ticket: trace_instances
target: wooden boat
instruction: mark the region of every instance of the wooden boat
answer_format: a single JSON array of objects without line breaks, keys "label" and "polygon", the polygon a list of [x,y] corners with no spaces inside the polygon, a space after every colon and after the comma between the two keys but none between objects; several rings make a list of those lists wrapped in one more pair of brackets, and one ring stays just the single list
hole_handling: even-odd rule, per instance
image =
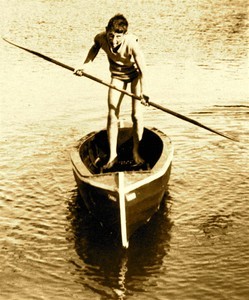
[{"label": "wooden boat", "polygon": [[82,138],[73,149],[71,153],[71,160],[75,179],[80,193],[87,207],[95,216],[99,222],[111,230],[117,232],[121,239],[123,247],[127,248],[130,236],[141,226],[150,220],[153,215],[158,209],[165,193],[167,186],[169,180],[173,155],[173,146],[168,136],[157,129],[153,128],[145,128],[139,150],[140,154],[146,163],[142,165],[136,165],[132,159],[132,153],[133,143],[131,126],[119,127],[118,148],[118,160],[111,170],[103,171],[102,167],[107,161],[109,154],[106,130],[91,133]]}]

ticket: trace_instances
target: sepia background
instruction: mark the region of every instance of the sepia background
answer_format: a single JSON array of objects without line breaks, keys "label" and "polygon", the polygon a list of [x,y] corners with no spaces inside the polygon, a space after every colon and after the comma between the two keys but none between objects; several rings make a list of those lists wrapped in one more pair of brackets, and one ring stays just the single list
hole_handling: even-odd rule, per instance
[{"label": "sepia background", "polygon": [[[117,299],[204,300],[247,299],[249,295],[248,281],[249,275],[249,201],[248,152],[249,148],[248,123],[249,110],[248,95],[248,9],[246,0],[191,0],[166,1],[146,0],[132,1],[29,0],[1,0],[1,36],[20,45],[42,53],[76,68],[81,66],[95,35],[104,30],[109,19],[116,13],[123,13],[129,21],[129,31],[137,35],[146,59],[147,71],[147,91],[152,101],[196,120],[214,129],[240,138],[240,143],[233,142],[150,107],[144,109],[144,126],[154,126],[164,131],[171,137],[175,150],[172,172],[167,195],[158,214],[132,237],[128,251],[123,251],[106,231],[100,228],[81,203],[72,173],[69,154],[75,142],[85,134],[106,127],[107,99],[107,88],[87,79],[76,77],[70,72],[14,47],[0,39],[0,91],[1,109],[0,180],[0,299],[49,299]],[[109,81],[108,63],[105,55],[101,50],[88,73]],[[130,120],[130,99],[125,96],[122,107],[122,118]]]}]

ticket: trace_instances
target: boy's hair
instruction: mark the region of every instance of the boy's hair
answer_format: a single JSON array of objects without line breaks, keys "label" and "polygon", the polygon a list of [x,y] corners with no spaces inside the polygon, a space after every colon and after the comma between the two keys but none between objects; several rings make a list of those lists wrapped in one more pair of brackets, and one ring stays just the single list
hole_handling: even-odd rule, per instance
[{"label": "boy's hair", "polygon": [[110,19],[106,28],[107,31],[113,31],[117,33],[126,33],[128,28],[128,22],[126,18],[121,14],[118,14],[116,15]]}]

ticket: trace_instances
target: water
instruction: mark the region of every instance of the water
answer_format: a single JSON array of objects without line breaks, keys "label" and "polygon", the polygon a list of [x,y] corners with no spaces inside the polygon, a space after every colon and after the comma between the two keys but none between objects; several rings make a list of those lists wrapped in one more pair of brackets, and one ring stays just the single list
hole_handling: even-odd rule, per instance
[{"label": "water", "polygon": [[[170,300],[221,299],[247,299],[249,294],[248,281],[249,276],[248,205],[249,178],[248,169],[248,78],[247,35],[248,21],[246,0],[201,1],[114,1],[97,1],[90,4],[86,1],[12,0],[1,2],[1,35],[19,44],[53,57],[71,66],[79,67],[84,58],[95,34],[102,30],[111,16],[118,12],[124,13],[130,22],[130,30],[138,36],[146,57],[148,74],[148,93],[153,101],[192,118],[212,128],[239,137],[242,143],[235,143],[152,108],[146,109],[144,117],[146,126],[155,126],[168,133],[174,143],[175,153],[168,194],[159,212],[150,223],[134,234],[127,251],[123,251],[108,233],[103,231],[82,205],[73,178],[69,157],[70,149],[79,138],[91,131],[104,127],[106,122],[106,88],[87,79],[77,78],[68,71],[44,61],[0,41],[1,55],[1,132],[0,249],[1,270],[0,299],[166,299]],[[109,81],[108,67],[104,53],[101,51],[89,72]],[[122,108],[123,118],[129,119],[129,99],[125,98]]]}]

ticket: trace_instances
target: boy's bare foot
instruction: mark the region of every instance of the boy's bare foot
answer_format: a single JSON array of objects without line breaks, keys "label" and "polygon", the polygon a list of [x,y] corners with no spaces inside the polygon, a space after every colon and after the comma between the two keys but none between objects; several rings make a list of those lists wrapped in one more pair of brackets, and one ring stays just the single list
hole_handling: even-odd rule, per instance
[{"label": "boy's bare foot", "polygon": [[133,153],[133,157],[136,164],[140,165],[144,163],[145,162],[140,156],[138,153]]},{"label": "boy's bare foot", "polygon": [[109,160],[103,167],[103,169],[110,169],[115,165],[113,164],[117,163],[118,159],[116,156],[113,160]]}]

